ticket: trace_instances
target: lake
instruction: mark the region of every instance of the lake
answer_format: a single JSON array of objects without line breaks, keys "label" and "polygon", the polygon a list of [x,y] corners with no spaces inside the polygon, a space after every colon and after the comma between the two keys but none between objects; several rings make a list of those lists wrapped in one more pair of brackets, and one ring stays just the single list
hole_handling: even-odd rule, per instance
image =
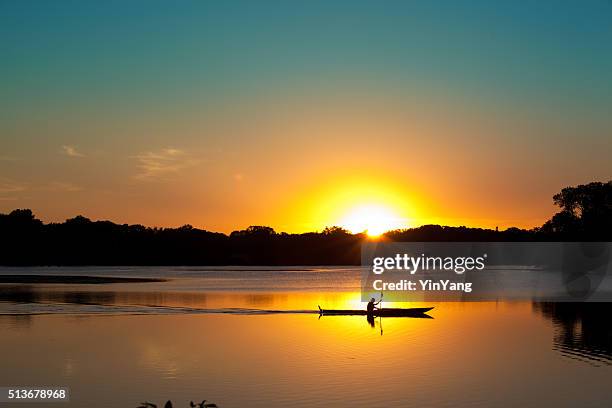
[{"label": "lake", "polygon": [[[68,386],[72,402],[53,406],[98,407],[136,407],[142,400],[160,404],[171,398],[176,407],[187,407],[190,400],[206,399],[223,407],[459,407],[542,407],[608,407],[612,405],[612,307],[603,303],[468,302],[410,303],[413,307],[434,306],[429,318],[377,318],[373,327],[364,316],[322,316],[312,312],[320,305],[329,308],[365,308],[360,297],[360,274],[357,268],[325,267],[226,267],[222,268],[172,267],[77,267],[73,268],[0,268],[0,275],[22,274],[157,278],[166,281],[93,284],[50,283],[0,284],[0,386]],[[19,403],[16,407],[41,407],[40,403]]]}]

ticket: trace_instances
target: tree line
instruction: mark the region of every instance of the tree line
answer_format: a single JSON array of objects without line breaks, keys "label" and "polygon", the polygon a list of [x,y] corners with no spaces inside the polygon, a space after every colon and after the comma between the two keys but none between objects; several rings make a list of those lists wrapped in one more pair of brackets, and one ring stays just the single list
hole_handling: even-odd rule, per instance
[{"label": "tree line", "polygon": [[[227,234],[207,231],[187,225],[177,228],[153,228],[140,225],[116,224],[110,221],[92,221],[80,215],[60,223],[43,223],[28,209],[17,209],[7,214],[0,214],[0,265],[276,265],[360,265],[360,245],[367,237],[364,233],[353,234],[339,227],[329,227],[322,231],[296,234],[278,233],[267,226],[254,226]],[[490,229],[431,225],[386,232],[380,239],[391,241],[609,241],[612,237],[612,180],[604,183],[597,182],[565,188],[553,196],[553,202],[561,209],[541,226],[531,229],[508,228],[504,232]]]}]

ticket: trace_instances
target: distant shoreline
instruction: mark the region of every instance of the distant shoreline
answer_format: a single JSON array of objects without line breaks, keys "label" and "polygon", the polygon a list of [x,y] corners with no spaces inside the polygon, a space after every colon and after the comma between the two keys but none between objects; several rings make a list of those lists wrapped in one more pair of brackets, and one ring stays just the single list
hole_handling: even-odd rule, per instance
[{"label": "distant shoreline", "polygon": [[58,276],[60,275],[0,275],[0,284],[4,283],[17,284],[100,284],[123,283],[142,283],[165,282],[167,279],[126,277],[100,277],[76,275]]},{"label": "distant shoreline", "polygon": [[[340,227],[328,227],[320,232],[294,233],[277,232],[269,226],[251,226],[243,230],[234,231],[228,235],[199,229],[189,225],[176,228],[153,228],[140,225],[116,224],[110,221],[94,221],[82,216],[77,216],[62,223],[42,223],[30,209],[16,209],[7,214],[0,213],[0,266],[176,266],[228,266],[349,265],[361,265],[361,246],[373,240],[366,232],[354,233]],[[553,196],[553,202],[561,209],[540,227],[529,229],[509,228],[505,230],[431,225],[388,231],[374,239],[378,242],[608,242],[612,240],[612,180],[604,183],[596,182],[565,188]]]}]

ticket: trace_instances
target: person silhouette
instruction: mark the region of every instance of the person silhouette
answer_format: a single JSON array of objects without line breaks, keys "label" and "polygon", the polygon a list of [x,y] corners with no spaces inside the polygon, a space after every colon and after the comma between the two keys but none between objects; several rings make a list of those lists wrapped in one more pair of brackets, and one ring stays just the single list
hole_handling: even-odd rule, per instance
[{"label": "person silhouette", "polygon": [[367,314],[369,315],[373,314],[373,313],[377,306],[381,303],[382,299],[376,303],[375,298],[371,298],[367,305]]}]

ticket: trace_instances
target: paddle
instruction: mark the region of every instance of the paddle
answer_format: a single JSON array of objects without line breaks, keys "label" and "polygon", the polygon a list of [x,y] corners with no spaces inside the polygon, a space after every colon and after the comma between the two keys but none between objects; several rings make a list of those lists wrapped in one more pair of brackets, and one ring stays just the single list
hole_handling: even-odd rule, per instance
[{"label": "paddle", "polygon": [[381,337],[383,334],[382,319],[382,303],[383,295],[384,295],[382,291],[381,292],[381,296],[379,304],[380,304],[380,308],[379,309],[381,312],[379,312],[379,324],[381,332]]}]

